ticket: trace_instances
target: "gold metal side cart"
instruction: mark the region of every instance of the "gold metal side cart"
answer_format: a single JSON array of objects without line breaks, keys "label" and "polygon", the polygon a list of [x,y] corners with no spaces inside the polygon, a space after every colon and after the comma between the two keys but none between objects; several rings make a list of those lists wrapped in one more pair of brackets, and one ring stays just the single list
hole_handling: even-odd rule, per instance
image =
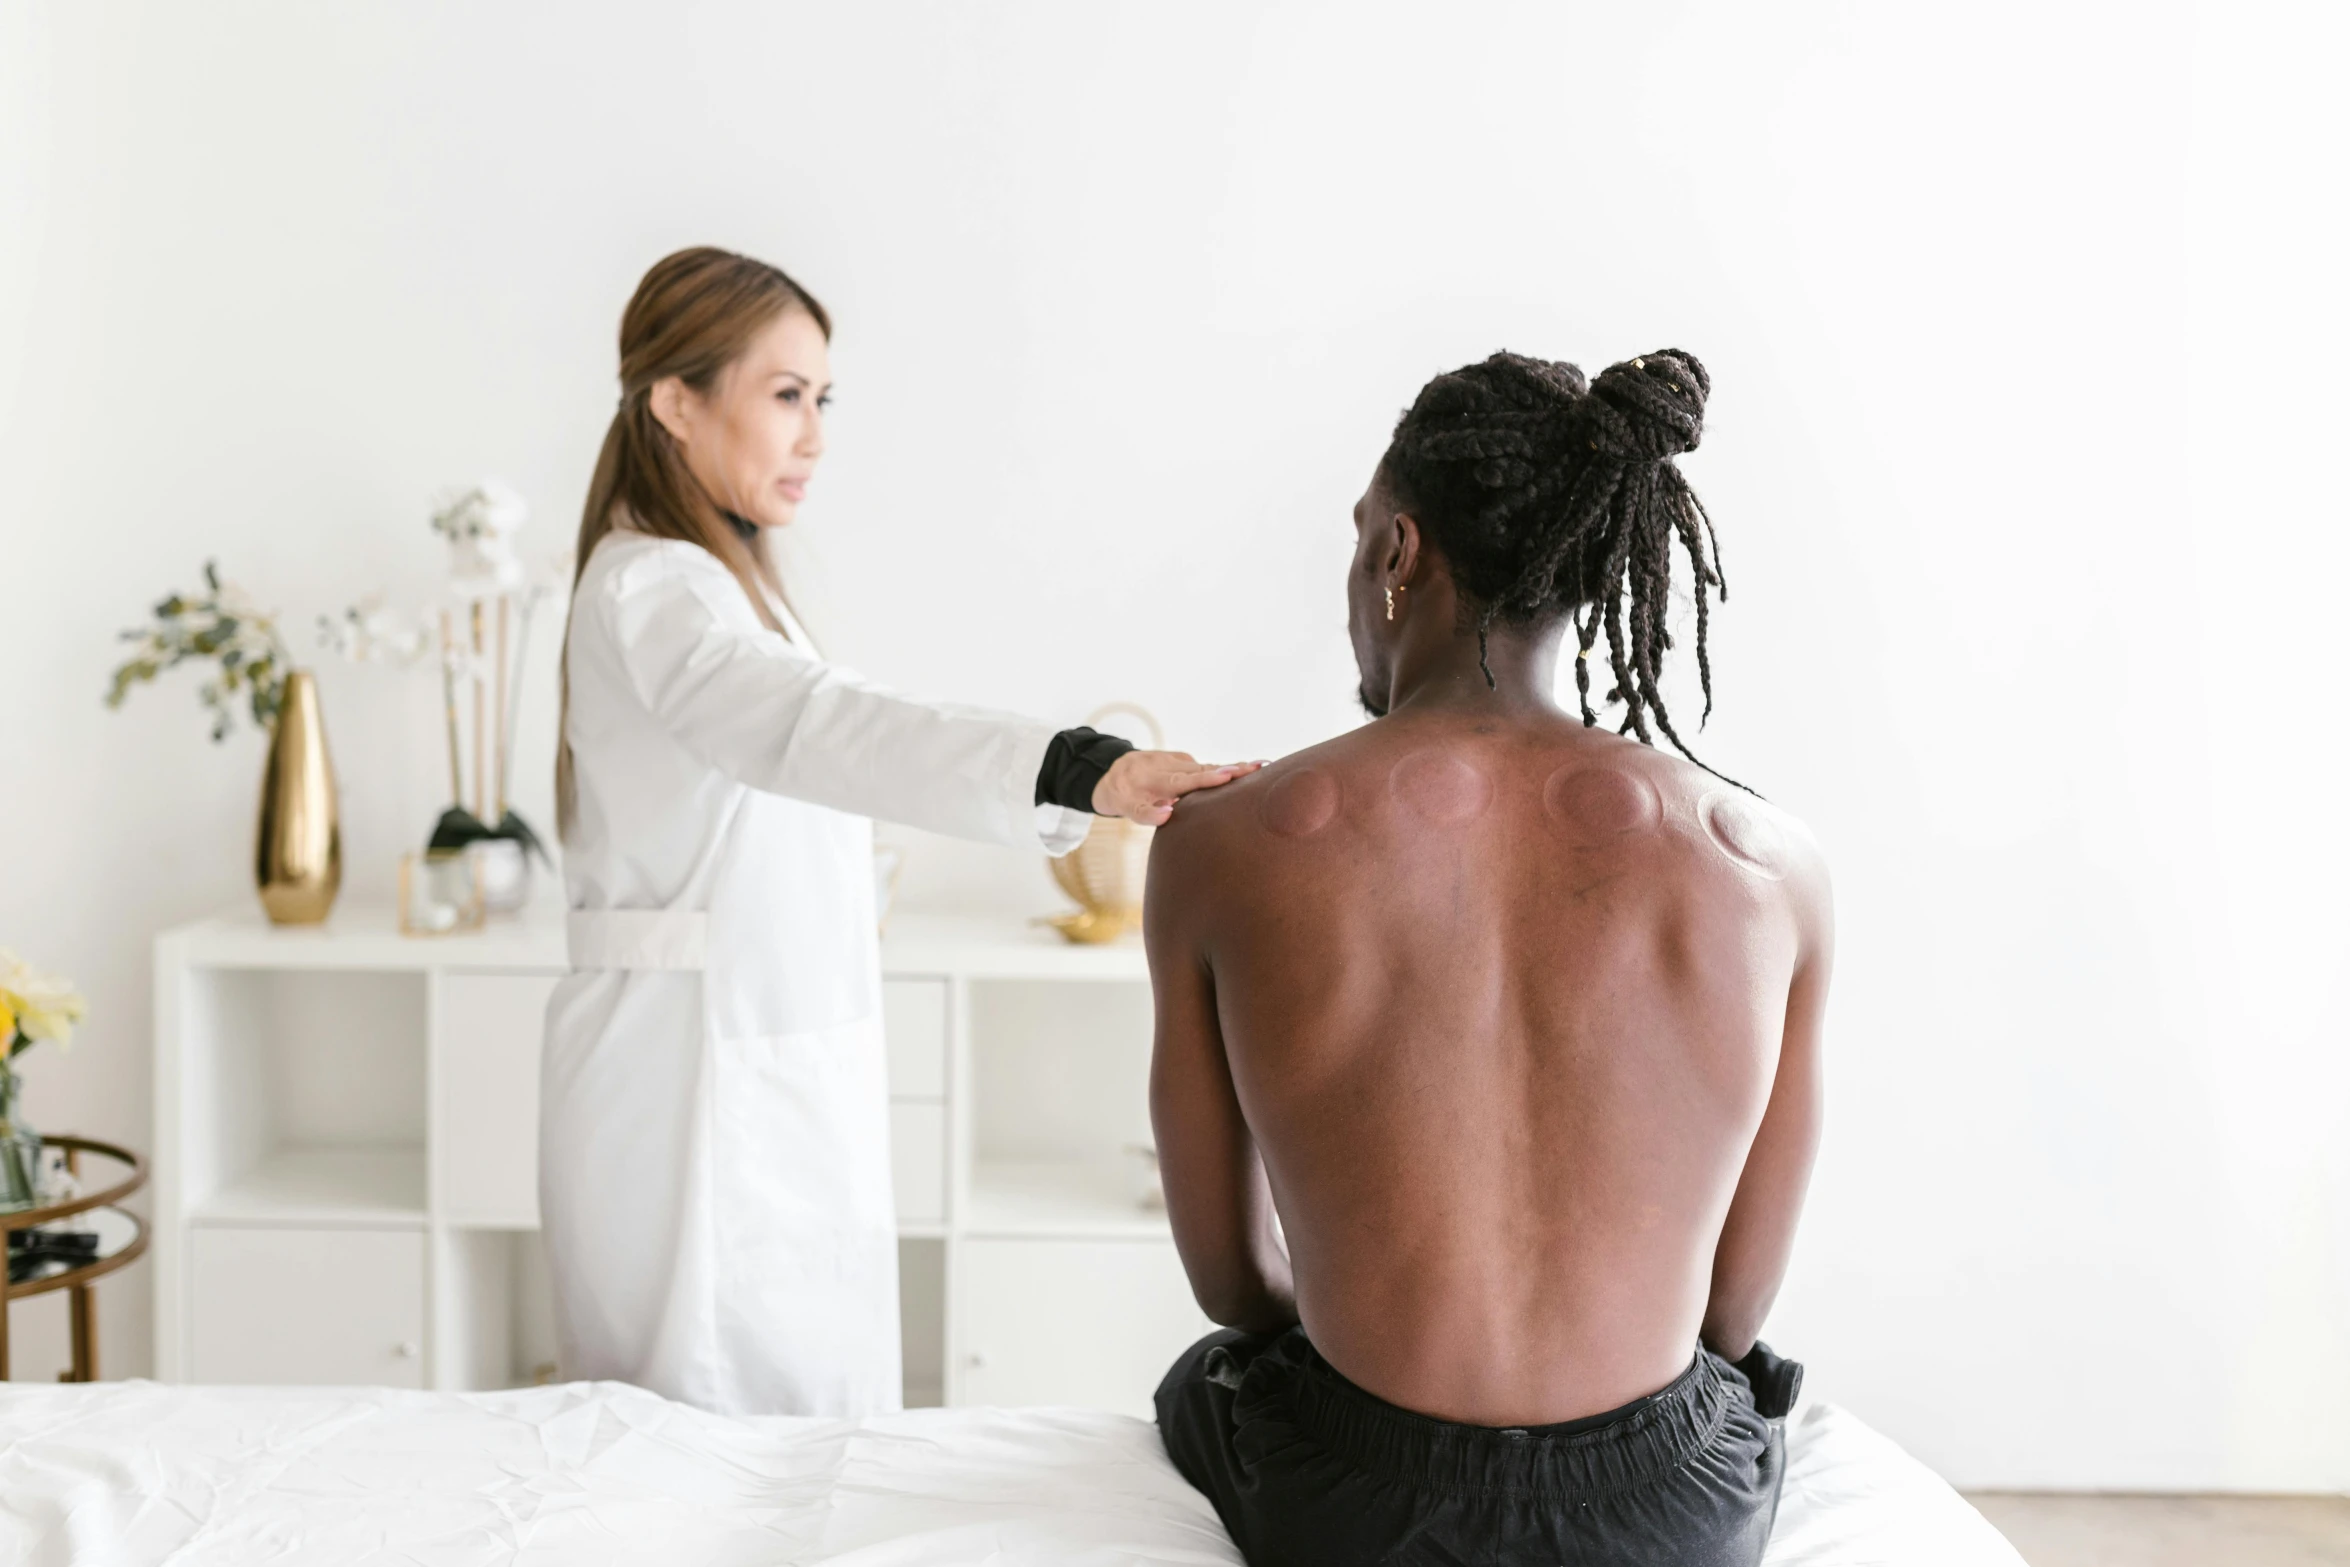
[{"label": "gold metal side cart", "polygon": [[68,1170],[80,1178],[85,1156],[115,1168],[104,1173],[120,1177],[70,1200],[0,1213],[0,1232],[23,1231],[82,1214],[99,1236],[98,1252],[87,1261],[47,1263],[33,1276],[0,1287],[0,1381],[9,1375],[8,1307],[18,1300],[61,1290],[70,1290],[72,1366],[59,1380],[90,1383],[98,1377],[98,1350],[92,1285],[98,1280],[129,1265],[147,1251],[147,1223],[118,1204],[144,1186],[149,1175],[143,1158],[120,1146],[92,1139],[62,1135],[43,1138],[44,1147],[64,1150]]}]

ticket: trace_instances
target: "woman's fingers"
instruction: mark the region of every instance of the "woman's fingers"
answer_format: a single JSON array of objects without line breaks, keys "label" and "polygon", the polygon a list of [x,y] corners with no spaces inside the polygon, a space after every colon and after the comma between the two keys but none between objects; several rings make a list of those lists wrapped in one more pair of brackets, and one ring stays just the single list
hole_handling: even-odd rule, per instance
[{"label": "woman's fingers", "polygon": [[1187,753],[1136,750],[1119,757],[1097,785],[1093,803],[1096,813],[1121,816],[1144,825],[1163,825],[1171,815],[1175,801],[1195,790],[1216,787],[1261,768],[1261,762],[1203,765]]},{"label": "woman's fingers", "polygon": [[[1167,785],[1169,800],[1199,789],[1216,787],[1254,771],[1264,764],[1256,762],[1205,765],[1193,764],[1175,770]],[[1190,763],[1190,758],[1183,758],[1184,763]]]}]

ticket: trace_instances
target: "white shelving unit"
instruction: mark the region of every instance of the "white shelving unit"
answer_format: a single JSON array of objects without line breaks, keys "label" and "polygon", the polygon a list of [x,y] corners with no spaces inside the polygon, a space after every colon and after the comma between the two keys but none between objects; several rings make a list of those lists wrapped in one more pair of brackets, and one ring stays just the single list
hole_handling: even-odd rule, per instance
[{"label": "white shelving unit", "polygon": [[[401,938],[388,909],[350,908],[319,929],[282,930],[243,910],[167,932],[156,942],[156,1368],[165,1381],[348,1383],[471,1389],[528,1382],[554,1360],[546,1278],[536,1239],[537,1070],[544,1003],[565,962],[559,910],[459,938]],[[1209,1326],[1192,1302],[1162,1214],[1142,1207],[1149,1016],[1148,974],[1138,945],[1080,948],[1018,923],[899,914],[883,943],[908,1403],[1076,1403],[1148,1415],[1151,1390],[1175,1354]]]}]

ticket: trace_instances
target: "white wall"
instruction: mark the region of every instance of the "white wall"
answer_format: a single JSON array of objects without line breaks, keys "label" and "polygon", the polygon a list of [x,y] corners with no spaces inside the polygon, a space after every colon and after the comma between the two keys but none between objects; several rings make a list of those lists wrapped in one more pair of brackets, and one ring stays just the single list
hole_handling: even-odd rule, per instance
[{"label": "white wall", "polygon": [[[2323,454],[2341,419],[2341,119],[2314,8],[2200,23],[2182,5],[1409,7],[1380,22],[1362,5],[700,5],[14,5],[0,11],[0,713],[0,939],[83,980],[97,1009],[76,1052],[31,1063],[39,1124],[146,1140],[149,936],[244,894],[259,743],[207,744],[187,680],[102,711],[114,634],[210,555],[298,624],[375,586],[420,598],[439,569],[424,502],[448,482],[497,473],[538,504],[537,545],[565,543],[611,401],[617,312],[641,269],[677,244],[717,241],[785,263],[835,309],[841,408],[793,565],[836,652],[903,685],[1073,720],[1102,699],[1140,698],[1203,754],[1278,754],[1353,722],[1339,604],[1349,507],[1396,412],[1428,375],[1503,346],[1601,364],[1668,343],[1698,351],[1716,377],[1708,443],[1687,467],[1720,521],[1731,577],[1710,756],[1813,820],[1838,866],[1842,924],[1831,1139],[1773,1338],[1840,1399],[1964,1483],[2350,1488],[2350,1155],[2345,1155],[2345,845],[2325,792],[2343,762],[2335,579],[2349,550]],[[439,801],[430,689],[376,671],[322,671],[345,797],[352,899],[374,898]],[[1026,913],[1055,906],[1040,870],[1016,857],[921,844],[910,895]],[[112,1371],[144,1369],[146,1310],[137,1274],[102,1291]],[[58,1332],[23,1308],[19,1341]]]}]

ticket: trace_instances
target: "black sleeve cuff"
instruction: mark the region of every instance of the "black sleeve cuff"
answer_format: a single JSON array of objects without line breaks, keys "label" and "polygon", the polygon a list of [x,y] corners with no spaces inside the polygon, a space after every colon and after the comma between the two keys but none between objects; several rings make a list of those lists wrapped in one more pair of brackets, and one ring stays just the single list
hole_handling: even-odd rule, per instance
[{"label": "black sleeve cuff", "polygon": [[1036,782],[1035,803],[1091,812],[1094,790],[1115,760],[1135,748],[1131,742],[1081,726],[1060,732],[1050,741]]}]

